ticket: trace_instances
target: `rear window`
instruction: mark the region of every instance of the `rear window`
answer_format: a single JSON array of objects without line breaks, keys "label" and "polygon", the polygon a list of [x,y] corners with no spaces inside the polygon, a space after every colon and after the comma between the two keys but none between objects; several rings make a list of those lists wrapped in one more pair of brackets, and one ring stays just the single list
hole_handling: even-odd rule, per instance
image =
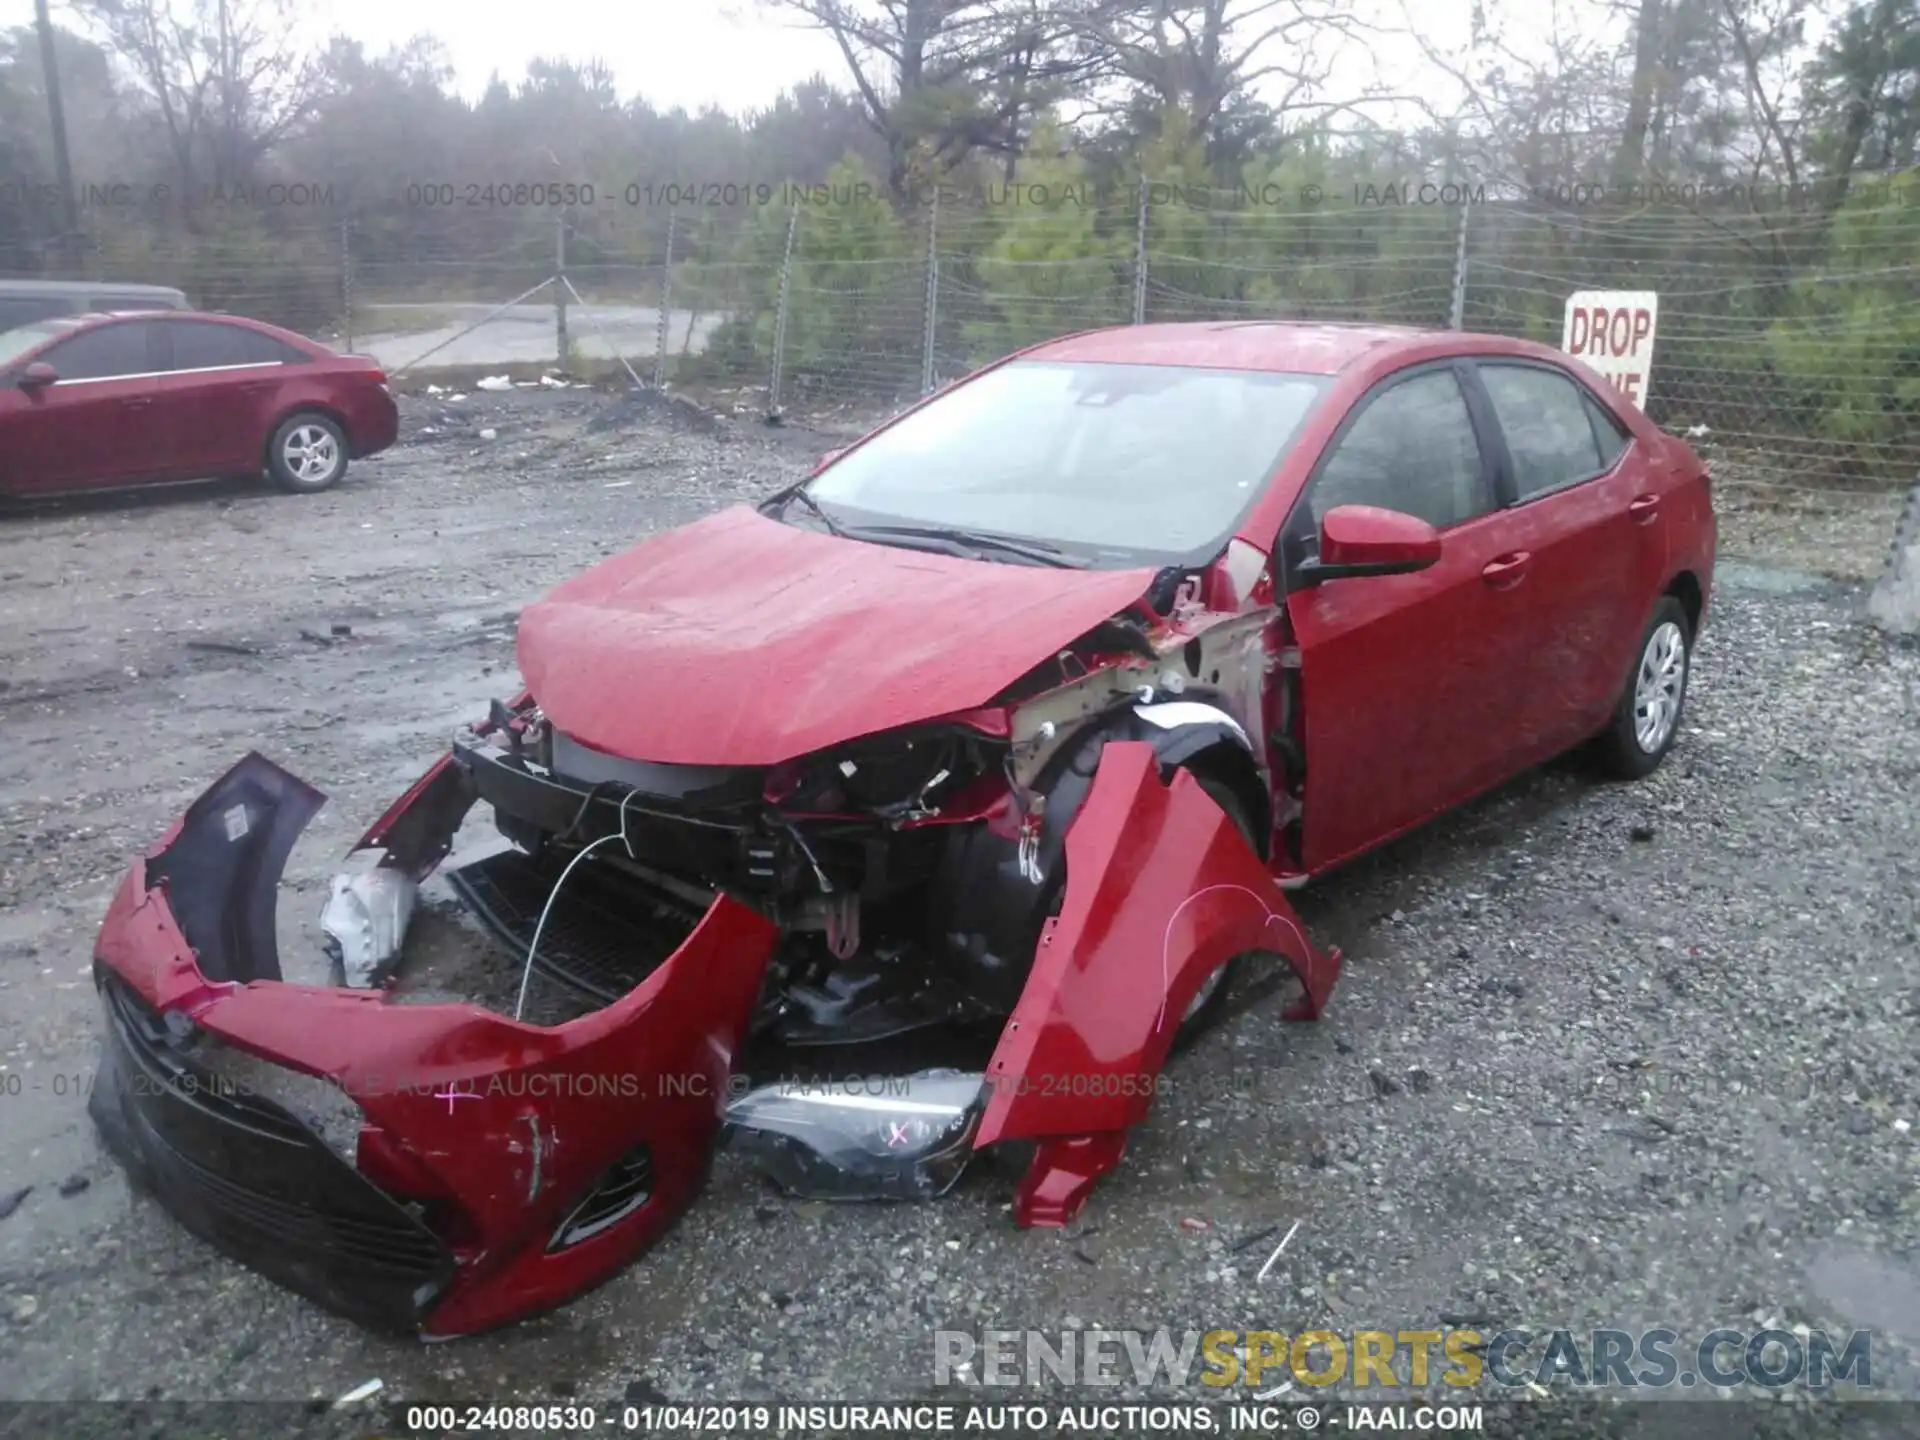
[{"label": "rear window", "polygon": [[1513,460],[1518,497],[1524,499],[1596,475],[1605,468],[1587,400],[1571,378],[1540,367],[1485,362],[1479,367]]},{"label": "rear window", "polygon": [[205,369],[282,362],[299,356],[272,336],[238,326],[199,321],[167,321],[163,329],[171,338],[173,370]]},{"label": "rear window", "polygon": [[1610,468],[1630,442],[1631,436],[1615,416],[1590,394],[1583,392],[1582,397],[1586,403],[1599,447],[1603,466]]}]

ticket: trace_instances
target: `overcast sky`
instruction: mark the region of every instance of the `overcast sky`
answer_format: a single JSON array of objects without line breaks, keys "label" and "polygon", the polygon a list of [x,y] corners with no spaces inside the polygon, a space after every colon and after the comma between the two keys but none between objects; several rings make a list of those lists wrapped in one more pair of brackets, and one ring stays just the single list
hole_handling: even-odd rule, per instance
[{"label": "overcast sky", "polygon": [[[602,59],[614,70],[623,97],[642,96],[658,108],[717,106],[737,112],[766,104],[781,90],[818,72],[844,86],[845,64],[832,38],[762,10],[751,0],[543,0],[532,6],[521,0],[324,0],[303,12],[317,41],[330,31],[352,35],[376,55],[421,33],[434,34],[445,46],[463,93],[475,98],[496,71],[510,83],[520,78],[533,55],[582,61]],[[1340,89],[1352,94],[1380,75],[1398,87],[1426,68],[1411,41],[1388,38],[1370,52],[1356,52],[1342,68]],[[1412,11],[1448,49],[1465,42],[1468,0],[1417,0]],[[34,0],[0,0],[0,26],[32,24]],[[69,23],[67,0],[52,0],[56,23]]]},{"label": "overcast sky", "polygon": [[[537,55],[584,61],[604,59],[615,73],[624,96],[640,93],[659,108],[713,104],[735,111],[763,105],[782,89],[820,70],[837,79],[843,61],[827,35],[775,24],[745,0],[737,5],[703,0],[549,0],[530,5],[521,0],[324,0],[305,9],[305,19],[319,37],[330,31],[350,35],[376,54],[424,32],[443,42],[463,93],[476,97],[495,71],[511,83],[521,77],[528,59]],[[32,24],[33,0],[0,0],[0,26]],[[64,0],[52,0],[56,23],[72,24]]]}]

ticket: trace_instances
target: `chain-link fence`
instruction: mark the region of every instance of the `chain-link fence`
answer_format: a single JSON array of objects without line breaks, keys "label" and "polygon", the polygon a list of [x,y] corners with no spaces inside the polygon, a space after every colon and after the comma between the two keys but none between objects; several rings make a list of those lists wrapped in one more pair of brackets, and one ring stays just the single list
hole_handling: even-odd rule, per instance
[{"label": "chain-link fence", "polygon": [[1450,205],[1292,194],[1293,204],[1229,203],[1159,183],[1107,194],[1017,186],[964,204],[935,199],[904,215],[877,194],[773,189],[752,206],[721,208],[433,209],[363,215],[250,213],[206,219],[192,237],[104,237],[87,269],[121,278],[179,284],[200,303],[260,316],[375,355],[399,373],[439,367],[620,367],[635,380],[722,391],[766,412],[896,407],[1014,348],[1074,329],[1165,320],[1303,318],[1462,327],[1559,343],[1567,296],[1588,289],[1657,291],[1660,304],[1646,410],[1710,457],[1738,546],[1743,515],[1776,517],[1779,535],[1808,530],[1807,568],[1835,570],[1836,551],[1884,552],[1905,488],[1920,471],[1920,176],[1861,181],[1845,204],[1554,206],[1495,199],[1461,186]]}]

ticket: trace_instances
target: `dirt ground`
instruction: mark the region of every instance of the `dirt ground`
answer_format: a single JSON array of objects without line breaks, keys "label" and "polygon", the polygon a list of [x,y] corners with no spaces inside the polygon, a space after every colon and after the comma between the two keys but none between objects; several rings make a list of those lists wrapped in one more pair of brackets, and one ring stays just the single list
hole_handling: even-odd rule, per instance
[{"label": "dirt ground", "polygon": [[[488,699],[514,691],[513,617],[545,588],[643,535],[795,479],[836,434],[713,419],[653,397],[530,391],[409,398],[403,443],[319,498],[233,488],[60,506],[0,520],[0,1204],[20,1195],[0,1220],[0,1398],[329,1398],[379,1376],[389,1398],[896,1398],[930,1389],[935,1327],[1420,1328],[1442,1324],[1756,1330],[1770,1324],[1875,1328],[1874,1379],[1884,1392],[1920,1399],[1920,909],[1920,657],[1858,624],[1858,589],[1752,564],[1729,564],[1700,652],[1688,728],[1671,762],[1642,786],[1600,787],[1573,761],[1548,766],[1303,895],[1307,924],[1347,951],[1347,972],[1322,1023],[1286,1026],[1266,1008],[1243,1014],[1175,1064],[1176,1083],[1077,1223],[1064,1232],[1016,1232],[1006,1211],[1014,1176],[990,1162],[931,1206],[832,1207],[784,1200],[724,1155],[708,1193],[658,1249],[602,1289],[554,1315],[480,1339],[427,1347],[375,1339],[263,1281],[182,1233],[103,1156],[83,1108],[100,1021],[88,971],[91,941],[123,867],[236,758],[256,748],[332,797],[295,852],[282,898],[285,929],[308,938],[338,856]],[[1272,1231],[1298,1223],[1296,1239],[1263,1279]]]}]

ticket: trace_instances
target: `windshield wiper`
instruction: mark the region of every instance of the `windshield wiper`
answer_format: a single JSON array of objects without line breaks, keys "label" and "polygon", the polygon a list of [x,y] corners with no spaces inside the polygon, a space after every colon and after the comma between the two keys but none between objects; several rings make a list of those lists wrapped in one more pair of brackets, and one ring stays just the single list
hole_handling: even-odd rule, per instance
[{"label": "windshield wiper", "polygon": [[959,551],[995,551],[1020,557],[1035,563],[1062,568],[1085,569],[1090,561],[1039,541],[1017,540],[955,527],[903,525],[873,525],[837,531],[844,538],[884,541],[888,539],[924,539],[942,543]]},{"label": "windshield wiper", "polygon": [[838,523],[832,519],[812,496],[800,485],[792,488],[783,495],[775,497],[783,509],[796,500],[820,521],[829,533],[837,537],[843,537],[845,533]]}]

